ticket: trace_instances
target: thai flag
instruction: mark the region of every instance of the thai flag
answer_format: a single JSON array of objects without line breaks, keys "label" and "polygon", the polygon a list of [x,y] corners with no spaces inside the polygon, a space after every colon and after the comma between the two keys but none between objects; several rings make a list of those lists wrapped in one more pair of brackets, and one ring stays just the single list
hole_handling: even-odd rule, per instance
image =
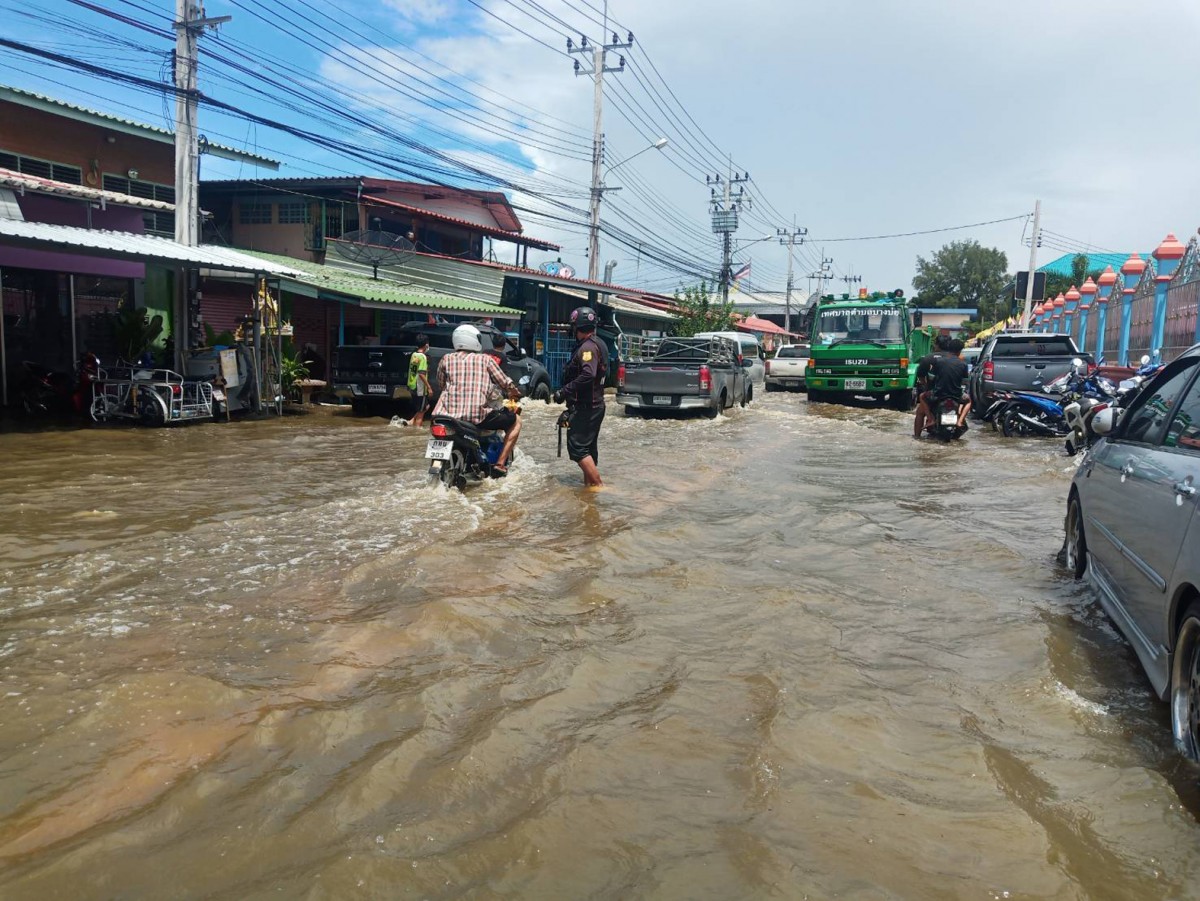
[{"label": "thai flag", "polygon": [[732,274],[732,281],[739,281],[744,278],[749,276],[751,271],[751,263],[747,262],[745,265]]}]

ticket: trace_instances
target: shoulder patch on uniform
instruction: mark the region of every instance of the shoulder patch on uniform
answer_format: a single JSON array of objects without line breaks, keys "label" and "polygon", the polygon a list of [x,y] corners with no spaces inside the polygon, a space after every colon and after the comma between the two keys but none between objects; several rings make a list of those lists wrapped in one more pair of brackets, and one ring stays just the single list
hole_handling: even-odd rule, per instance
[{"label": "shoulder patch on uniform", "polygon": [[585,350],[582,354],[582,360],[585,362],[590,362],[593,356],[593,352],[589,350]]}]

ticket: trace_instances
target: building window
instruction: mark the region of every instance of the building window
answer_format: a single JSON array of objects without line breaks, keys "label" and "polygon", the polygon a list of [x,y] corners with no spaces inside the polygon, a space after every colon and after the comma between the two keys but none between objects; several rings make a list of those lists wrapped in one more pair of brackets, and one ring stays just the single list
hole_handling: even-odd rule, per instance
[{"label": "building window", "polygon": [[310,210],[307,202],[300,201],[298,202],[282,202],[278,204],[278,224],[308,224],[310,220]]},{"label": "building window", "polygon": [[144,229],[146,233],[174,239],[175,235],[175,216],[173,212],[156,211],[143,213]]},{"label": "building window", "polygon": [[0,151],[0,167],[19,172],[26,175],[77,185],[82,185],[82,171],[79,167],[62,164],[6,152]]},{"label": "building window", "polygon": [[269,203],[239,203],[239,224],[244,225],[273,224],[273,205]]},{"label": "building window", "polygon": [[173,204],[175,200],[175,190],[173,186],[145,181],[109,174],[103,174],[102,185],[104,190],[140,198]]}]

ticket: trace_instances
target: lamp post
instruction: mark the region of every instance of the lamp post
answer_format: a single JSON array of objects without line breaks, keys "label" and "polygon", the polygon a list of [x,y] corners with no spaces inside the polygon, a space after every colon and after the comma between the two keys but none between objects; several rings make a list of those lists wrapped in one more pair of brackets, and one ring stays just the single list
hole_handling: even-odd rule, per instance
[{"label": "lamp post", "polygon": [[667,138],[662,137],[630,156],[608,168],[604,172],[592,185],[591,220],[590,219],[588,252],[589,260],[589,280],[595,281],[598,275],[599,255],[600,205],[605,191],[621,189],[617,187],[610,188],[604,185],[604,180],[610,172],[651,149],[662,150],[669,142]]}]

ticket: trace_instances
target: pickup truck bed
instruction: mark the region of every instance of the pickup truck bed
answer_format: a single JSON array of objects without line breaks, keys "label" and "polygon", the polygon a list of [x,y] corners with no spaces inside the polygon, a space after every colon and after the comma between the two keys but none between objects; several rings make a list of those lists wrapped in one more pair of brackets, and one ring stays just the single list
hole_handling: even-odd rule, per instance
[{"label": "pickup truck bed", "polygon": [[711,416],[738,403],[744,404],[749,394],[749,379],[739,363],[737,346],[726,338],[643,338],[639,336],[621,336],[616,401],[629,412],[650,411],[702,410]]},{"label": "pickup truck bed", "polygon": [[969,383],[973,409],[978,415],[982,413],[997,391],[1040,391],[1044,385],[1069,371],[1074,359],[1082,359],[1090,366],[1093,362],[1090,354],[1080,352],[1071,336],[1063,334],[1021,333],[1002,333],[991,338],[985,346],[972,371]]}]

